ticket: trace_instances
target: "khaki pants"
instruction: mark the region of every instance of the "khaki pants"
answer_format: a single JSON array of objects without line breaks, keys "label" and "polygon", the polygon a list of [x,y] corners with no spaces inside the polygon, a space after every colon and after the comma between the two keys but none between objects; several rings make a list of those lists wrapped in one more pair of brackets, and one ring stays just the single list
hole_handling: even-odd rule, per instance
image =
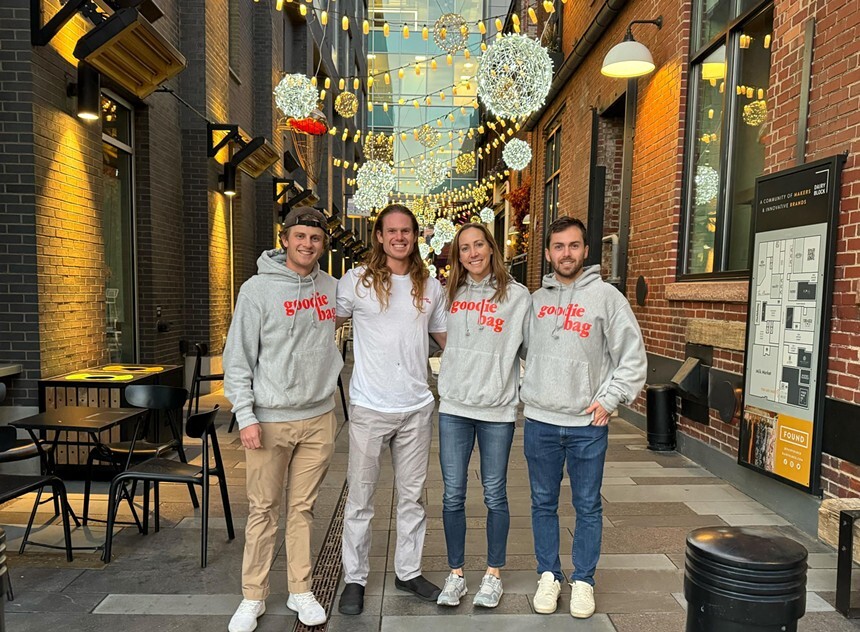
[{"label": "khaki pants", "polygon": [[350,406],[348,479],[349,491],[344,511],[342,550],[345,583],[366,584],[369,571],[369,555],[371,543],[371,523],[374,513],[373,500],[380,471],[382,454],[386,446],[390,447],[397,493],[396,527],[397,535],[394,563],[395,575],[405,582],[421,574],[421,563],[426,527],[426,516],[422,500],[427,473],[432,430],[432,414],[436,403],[432,402],[420,409],[405,413],[384,413],[357,406]]},{"label": "khaki pants", "polygon": [[246,450],[246,483],[250,510],[245,532],[246,539],[242,569],[243,597],[250,600],[265,600],[269,593],[269,571],[273,560],[280,502],[286,486],[287,496],[286,521],[286,537],[288,590],[292,593],[310,592],[312,583],[311,548],[311,531],[313,524],[313,507],[333,453],[336,422],[334,413],[330,412],[320,416],[300,421],[261,423],[262,449]]}]

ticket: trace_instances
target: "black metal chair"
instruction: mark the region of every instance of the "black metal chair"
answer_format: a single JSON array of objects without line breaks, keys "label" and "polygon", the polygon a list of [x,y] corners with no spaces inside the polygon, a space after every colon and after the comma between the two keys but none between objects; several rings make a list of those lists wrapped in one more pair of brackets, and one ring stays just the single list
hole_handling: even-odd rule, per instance
[{"label": "black metal chair", "polygon": [[[108,519],[103,561],[109,564],[111,557],[112,539],[119,494],[126,483],[139,481],[144,483],[144,520],[148,522],[149,484],[153,484],[155,531],[159,530],[159,483],[182,483],[201,486],[201,512],[202,529],[201,538],[201,566],[206,567],[207,559],[210,477],[215,475],[218,479],[229,539],[235,538],[227,486],[226,475],[216,434],[215,419],[218,409],[217,405],[213,410],[192,414],[186,423],[186,433],[190,438],[201,439],[202,451],[200,466],[159,457],[147,460],[117,475],[112,481],[109,496]],[[210,455],[215,464],[210,464]]]},{"label": "black metal chair", "polygon": [[[182,444],[181,429],[181,416],[175,413],[183,409],[188,393],[184,388],[159,385],[130,385],[125,390],[125,397],[128,404],[135,407],[148,409],[148,413],[142,416],[136,425],[131,440],[96,445],[90,452],[87,464],[89,469],[85,484],[84,497],[83,524],[86,525],[88,520],[104,522],[100,519],[88,518],[93,460],[108,461],[119,471],[125,470],[135,464],[151,458],[158,457],[171,450],[176,450],[182,463],[187,463],[187,458]],[[164,415],[173,437],[165,442],[154,443],[146,439],[150,425],[160,413]],[[124,490],[124,497],[129,505],[136,524],[141,532],[147,533],[146,527],[138,518],[133,502],[134,490],[130,493]],[[188,485],[193,506],[197,508],[199,504],[193,484]]]},{"label": "black metal chair", "polygon": [[[62,480],[55,476],[0,474],[0,504],[13,500],[33,491],[39,492],[35,502],[18,553],[23,554],[27,544],[49,548],[65,548],[67,560],[73,561],[69,515],[69,508],[65,486]],[[65,546],[61,547],[30,541],[29,538],[43,489],[49,485],[52,489],[54,497],[59,499],[59,514],[62,519],[64,534]],[[0,448],[5,440],[0,436]]]},{"label": "black metal chair", "polygon": [[[195,343],[196,358],[191,380],[191,388],[188,400],[188,405],[186,415],[186,419],[190,417],[192,413],[192,407],[194,413],[199,412],[200,391],[202,382],[223,381],[224,377],[224,373],[216,374],[202,374],[202,358],[208,354],[208,349],[207,345],[200,343]],[[232,432],[236,422],[236,418],[233,414],[228,428],[228,432]]]}]

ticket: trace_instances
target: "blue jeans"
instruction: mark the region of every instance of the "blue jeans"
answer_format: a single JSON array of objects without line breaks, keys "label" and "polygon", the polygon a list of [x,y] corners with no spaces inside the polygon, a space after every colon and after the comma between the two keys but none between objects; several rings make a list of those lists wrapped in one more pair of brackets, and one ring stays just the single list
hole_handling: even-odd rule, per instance
[{"label": "blue jeans", "polygon": [[524,449],[528,466],[532,504],[532,525],[538,574],[549,571],[561,582],[565,581],[559,558],[559,522],[557,513],[565,459],[572,490],[572,502],[576,515],[572,555],[574,570],[570,581],[584,581],[594,586],[594,573],[599,559],[602,536],[602,505],[600,493],[606,452],[608,444],[608,426],[563,427],[526,419],[524,431]]},{"label": "blue jeans", "polygon": [[487,508],[486,532],[487,536],[487,566],[501,568],[506,564],[506,548],[510,519],[506,488],[508,463],[514,430],[514,423],[480,421],[440,412],[439,419],[440,447],[440,461],[444,484],[443,507],[443,521],[450,569],[463,568],[465,561],[465,544],[466,524],[465,505],[468,475],[468,468],[476,437],[481,457],[481,478],[484,491],[484,501]]}]

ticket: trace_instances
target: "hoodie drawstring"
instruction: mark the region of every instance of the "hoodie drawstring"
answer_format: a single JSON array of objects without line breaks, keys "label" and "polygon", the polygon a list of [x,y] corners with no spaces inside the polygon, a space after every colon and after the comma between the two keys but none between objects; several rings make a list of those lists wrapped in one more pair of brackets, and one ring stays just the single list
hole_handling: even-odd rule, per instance
[{"label": "hoodie drawstring", "polygon": [[299,312],[298,307],[300,300],[301,294],[301,290],[304,279],[301,277],[299,277],[299,282],[297,285],[297,289],[295,301],[296,309],[291,322],[290,327],[288,331],[289,335],[292,335]]}]

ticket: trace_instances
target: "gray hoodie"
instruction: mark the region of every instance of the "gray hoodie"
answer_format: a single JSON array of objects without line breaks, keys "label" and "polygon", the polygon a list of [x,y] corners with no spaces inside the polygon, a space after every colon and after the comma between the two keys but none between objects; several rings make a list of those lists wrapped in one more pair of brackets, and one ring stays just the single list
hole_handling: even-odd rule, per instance
[{"label": "gray hoodie", "polygon": [[593,414],[584,412],[596,399],[608,413],[614,412],[619,404],[633,402],[645,383],[647,363],[643,339],[637,322],[625,297],[612,286],[602,281],[599,266],[595,265],[584,269],[579,278],[569,285],[561,284],[552,273],[544,277],[542,287],[533,294],[528,356],[521,394],[527,418],[559,426],[586,426],[592,422]]},{"label": "gray hoodie", "polygon": [[477,284],[469,276],[457,293],[454,301],[449,308],[447,339],[438,379],[438,390],[440,397],[440,412],[484,421],[515,422],[518,401],[519,363],[518,353],[528,332],[530,296],[526,287],[510,279],[505,302],[490,301],[496,287],[491,274]]},{"label": "gray hoodie", "polygon": [[315,266],[312,273],[304,277],[285,266],[286,254],[280,249],[263,252],[257,261],[258,274],[247,281],[241,287],[223,355],[225,395],[231,401],[240,429],[258,422],[280,422],[307,419],[329,412],[334,406],[333,394],[343,362],[334,342],[336,297],[336,280]]}]

